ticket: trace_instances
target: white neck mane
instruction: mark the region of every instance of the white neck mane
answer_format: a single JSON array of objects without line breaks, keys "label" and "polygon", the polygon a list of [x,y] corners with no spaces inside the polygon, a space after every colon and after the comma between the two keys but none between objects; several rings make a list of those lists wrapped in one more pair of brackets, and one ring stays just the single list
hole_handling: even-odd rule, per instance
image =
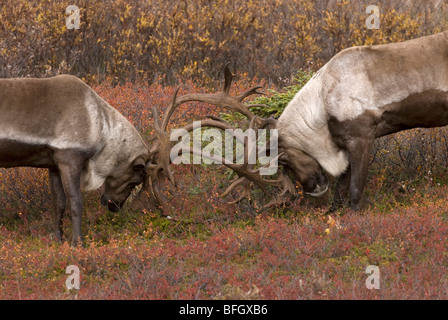
[{"label": "white neck mane", "polygon": [[328,128],[328,117],[321,98],[322,78],[320,75],[324,70],[325,66],[317,72],[290,102],[282,114],[278,121],[278,125],[279,133],[286,144],[290,147],[298,149],[306,153],[317,161],[323,169],[333,176],[338,176],[344,172],[348,165],[348,159],[346,153],[338,148],[333,141]]}]

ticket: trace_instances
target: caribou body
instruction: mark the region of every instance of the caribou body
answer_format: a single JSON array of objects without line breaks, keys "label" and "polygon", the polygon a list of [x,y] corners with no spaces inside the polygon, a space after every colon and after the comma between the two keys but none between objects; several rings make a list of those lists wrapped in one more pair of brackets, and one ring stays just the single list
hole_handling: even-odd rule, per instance
[{"label": "caribou body", "polygon": [[437,34],[403,42],[380,45],[353,47],[342,51],[325,64],[296,95],[283,112],[278,121],[280,151],[284,152],[285,160],[303,186],[305,191],[313,195],[320,195],[329,188],[324,172],[339,178],[334,197],[333,210],[341,205],[344,196],[350,189],[350,205],[353,210],[359,210],[363,191],[366,183],[370,152],[373,139],[410,128],[444,126],[448,124],[448,31]]},{"label": "caribou body", "polygon": [[25,166],[43,168],[48,168],[51,188],[55,207],[55,225],[57,238],[62,239],[61,222],[67,199],[71,210],[73,226],[73,244],[82,242],[81,219],[83,209],[81,189],[93,190],[105,185],[105,191],[101,199],[102,204],[107,205],[110,211],[118,211],[135,186],[141,183],[145,176],[145,167],[149,157],[149,149],[135,129],[121,114],[102,99],[87,85],[76,77],[65,75],[44,79],[0,79],[0,166],[5,168]]}]

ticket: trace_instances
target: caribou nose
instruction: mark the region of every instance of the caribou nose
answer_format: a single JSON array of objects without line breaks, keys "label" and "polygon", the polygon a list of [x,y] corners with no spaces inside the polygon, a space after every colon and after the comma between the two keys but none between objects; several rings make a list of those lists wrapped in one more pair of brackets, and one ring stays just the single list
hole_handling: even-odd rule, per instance
[{"label": "caribou nose", "polygon": [[106,194],[103,194],[101,197],[101,204],[106,207],[107,207],[109,211],[116,213],[117,212],[121,209],[123,202],[117,202],[110,199],[109,198]]},{"label": "caribou nose", "polygon": [[105,194],[104,193],[101,197],[101,205],[103,206],[107,206],[108,204],[108,200]]}]

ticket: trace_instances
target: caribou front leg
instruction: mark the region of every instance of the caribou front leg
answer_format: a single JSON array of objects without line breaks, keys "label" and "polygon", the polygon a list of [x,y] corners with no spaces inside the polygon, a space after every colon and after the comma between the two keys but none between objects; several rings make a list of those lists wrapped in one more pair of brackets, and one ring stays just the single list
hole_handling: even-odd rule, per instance
[{"label": "caribou front leg", "polygon": [[72,151],[62,151],[54,154],[54,159],[58,167],[62,185],[69,202],[71,212],[73,233],[72,244],[73,246],[82,245],[82,237],[81,222],[83,206],[80,182],[84,159],[78,152]]},{"label": "caribou front leg", "polygon": [[351,175],[351,170],[349,165],[347,169],[339,178],[338,178],[335,189],[334,193],[333,202],[330,208],[329,213],[335,212],[335,211],[343,206],[344,206],[344,202],[349,192]]},{"label": "caribou front leg", "polygon": [[370,151],[372,144],[372,140],[361,138],[357,138],[350,141],[347,146],[349,151],[350,175],[350,195],[351,209],[355,211],[359,211],[361,207],[361,201],[364,189],[366,184],[369,162]]},{"label": "caribou front leg", "polygon": [[65,210],[66,206],[66,196],[64,190],[59,172],[57,169],[49,169],[49,175],[50,187],[52,195],[53,200],[54,212],[53,216],[55,232],[55,236],[58,241],[62,241],[63,232],[62,231],[62,222],[63,214]]}]

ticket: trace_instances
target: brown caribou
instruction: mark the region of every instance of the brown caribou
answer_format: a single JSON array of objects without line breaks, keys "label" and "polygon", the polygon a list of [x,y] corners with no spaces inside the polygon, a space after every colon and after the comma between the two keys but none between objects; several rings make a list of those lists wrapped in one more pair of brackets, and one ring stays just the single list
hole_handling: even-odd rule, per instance
[{"label": "brown caribou", "polygon": [[[260,128],[270,125],[278,129],[279,137],[279,162],[283,168],[276,178],[261,177],[253,166],[224,164],[236,171],[238,177],[223,195],[228,195],[233,188],[242,187],[244,191],[237,201],[248,195],[249,187],[254,184],[262,188],[267,195],[273,195],[266,187],[271,186],[281,191],[269,204],[283,202],[286,196],[296,191],[288,173],[292,172],[307,193],[313,196],[320,196],[328,190],[329,183],[324,173],[339,177],[331,210],[338,208],[342,203],[345,195],[350,191],[351,210],[360,210],[363,191],[366,183],[370,151],[375,138],[412,128],[444,126],[448,124],[448,31],[398,43],[355,47],[343,50],[322,67],[292,99],[278,120],[257,118],[250,110],[251,105],[244,105],[241,100],[257,92],[258,86],[236,97],[229,96],[232,74],[226,68],[226,79],[223,91],[215,94],[189,95],[174,99],[173,104],[165,114],[163,128],[159,128],[158,136],[166,136],[165,141],[154,150],[165,158],[163,168],[172,179],[167,152],[174,143],[168,139],[169,134],[163,131],[176,106],[187,101],[201,101],[221,106],[245,115],[251,122],[251,128]],[[224,129],[230,126],[219,118],[205,120],[209,125]],[[149,186],[149,190],[161,201],[158,188]]]},{"label": "brown caribou", "polygon": [[317,72],[314,76],[296,95],[283,112],[278,121],[280,148],[284,149],[291,166],[305,189],[320,191],[327,189],[328,183],[324,183],[324,171],[335,177],[340,177],[337,183],[332,210],[341,205],[344,195],[350,190],[350,205],[352,210],[360,210],[363,192],[366,183],[370,151],[375,138],[412,128],[444,126],[448,124],[448,31],[437,34],[397,43],[355,47],[344,50],[335,56]]},{"label": "brown caribou", "polygon": [[48,168],[50,184],[55,207],[54,218],[56,238],[62,239],[62,217],[68,200],[72,216],[73,232],[72,244],[82,243],[81,220],[83,208],[81,189],[90,190],[98,189],[104,184],[105,190],[100,201],[115,213],[121,208],[135,186],[142,183],[149,158],[149,149],[135,129],[121,114],[102,99],[86,84],[74,76],[63,75],[45,79],[0,79],[0,166],[6,168],[24,166],[42,168]]}]

